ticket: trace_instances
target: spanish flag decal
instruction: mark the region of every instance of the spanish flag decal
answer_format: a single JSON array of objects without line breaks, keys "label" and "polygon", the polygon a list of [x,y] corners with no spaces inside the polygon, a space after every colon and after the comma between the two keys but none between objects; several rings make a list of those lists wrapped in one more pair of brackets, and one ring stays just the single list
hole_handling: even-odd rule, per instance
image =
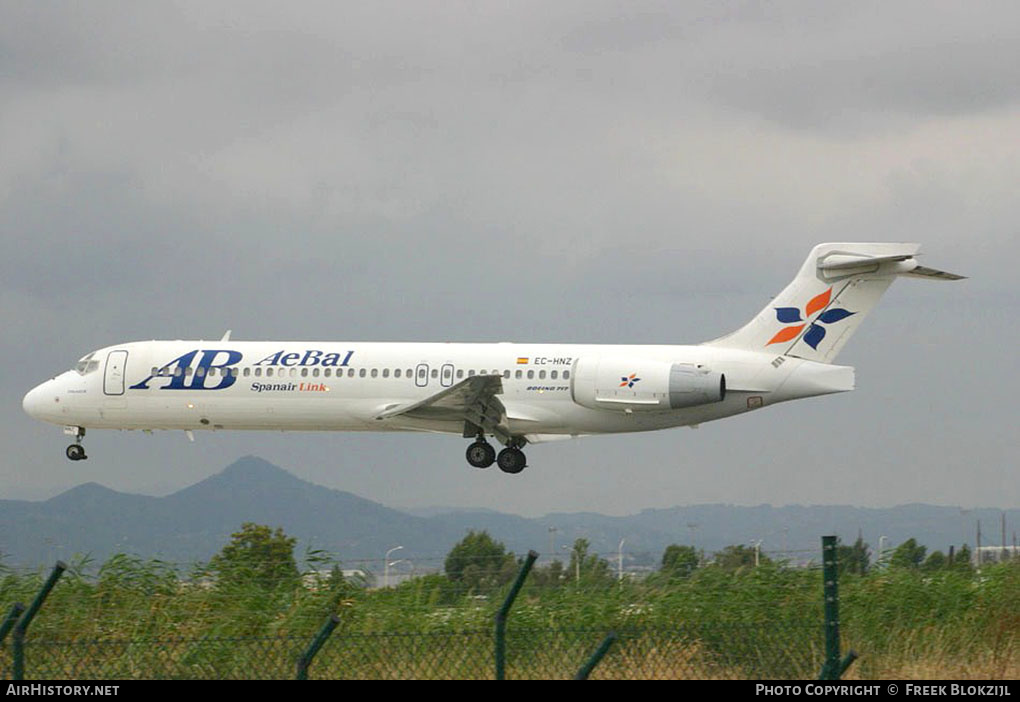
[{"label": "spanish flag decal", "polygon": [[527,364],[529,360],[528,357],[518,357],[517,360],[517,364]]}]

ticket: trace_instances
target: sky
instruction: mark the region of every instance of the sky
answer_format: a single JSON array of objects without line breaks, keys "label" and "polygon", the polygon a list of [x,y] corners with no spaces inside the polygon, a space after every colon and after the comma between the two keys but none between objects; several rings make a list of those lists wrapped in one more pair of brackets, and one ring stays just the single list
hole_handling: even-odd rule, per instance
[{"label": "sky", "polygon": [[[257,454],[305,479],[398,507],[482,507],[526,515],[586,511],[620,515],[683,504],[841,504],[881,507],[914,502],[1007,508],[1020,506],[1016,451],[1020,303],[1013,282],[1020,246],[1020,7],[1012,2],[554,2],[82,2],[0,2],[0,447],[0,499],[43,499],[90,480],[120,491],[164,496],[215,473],[242,455]],[[61,428],[34,421],[22,412],[22,395],[99,346],[151,338],[248,339],[625,343],[698,343],[740,327],[791,279],[813,245],[823,241],[917,241],[925,264],[969,276],[958,284],[898,280],[838,358],[858,370],[856,392],[795,402],[690,429],[583,439],[529,447],[529,468],[517,477],[467,466],[463,438],[426,435],[278,433],[184,433],[88,432],[88,462],[67,462]]]}]

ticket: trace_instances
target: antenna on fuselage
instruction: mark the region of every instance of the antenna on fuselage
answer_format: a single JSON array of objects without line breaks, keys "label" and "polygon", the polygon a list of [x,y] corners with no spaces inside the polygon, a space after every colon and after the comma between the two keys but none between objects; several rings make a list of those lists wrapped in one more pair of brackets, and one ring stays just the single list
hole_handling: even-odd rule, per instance
[{"label": "antenna on fuselage", "polygon": [[230,337],[232,332],[233,331],[228,329],[224,334],[220,341],[225,342],[230,340]]}]

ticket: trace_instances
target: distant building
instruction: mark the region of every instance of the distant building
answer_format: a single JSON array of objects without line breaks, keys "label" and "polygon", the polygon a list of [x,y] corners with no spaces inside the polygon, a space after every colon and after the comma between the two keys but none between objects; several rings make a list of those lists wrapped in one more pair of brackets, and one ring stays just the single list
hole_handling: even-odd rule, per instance
[{"label": "distant building", "polygon": [[1020,559],[1020,547],[1014,545],[1010,546],[1000,546],[983,546],[975,550],[972,554],[972,562],[975,566],[983,564],[997,563],[1003,561],[1013,559]]},{"label": "distant building", "polygon": [[[319,587],[324,583],[328,583],[332,575],[332,569],[312,571],[303,574],[303,583],[306,587],[314,589]],[[373,578],[372,574],[362,569],[342,569],[341,573],[344,579],[349,582],[356,584],[363,584],[367,587],[372,582]]]}]

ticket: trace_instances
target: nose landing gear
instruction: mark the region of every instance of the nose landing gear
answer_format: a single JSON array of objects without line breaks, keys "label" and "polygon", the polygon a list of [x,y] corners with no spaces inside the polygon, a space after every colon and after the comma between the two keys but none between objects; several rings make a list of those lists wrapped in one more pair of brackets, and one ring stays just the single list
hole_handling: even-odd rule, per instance
[{"label": "nose landing gear", "polygon": [[76,442],[68,446],[65,452],[68,459],[74,461],[85,460],[87,457],[82,443],[85,433],[85,427],[76,427],[77,431],[75,432]]}]

